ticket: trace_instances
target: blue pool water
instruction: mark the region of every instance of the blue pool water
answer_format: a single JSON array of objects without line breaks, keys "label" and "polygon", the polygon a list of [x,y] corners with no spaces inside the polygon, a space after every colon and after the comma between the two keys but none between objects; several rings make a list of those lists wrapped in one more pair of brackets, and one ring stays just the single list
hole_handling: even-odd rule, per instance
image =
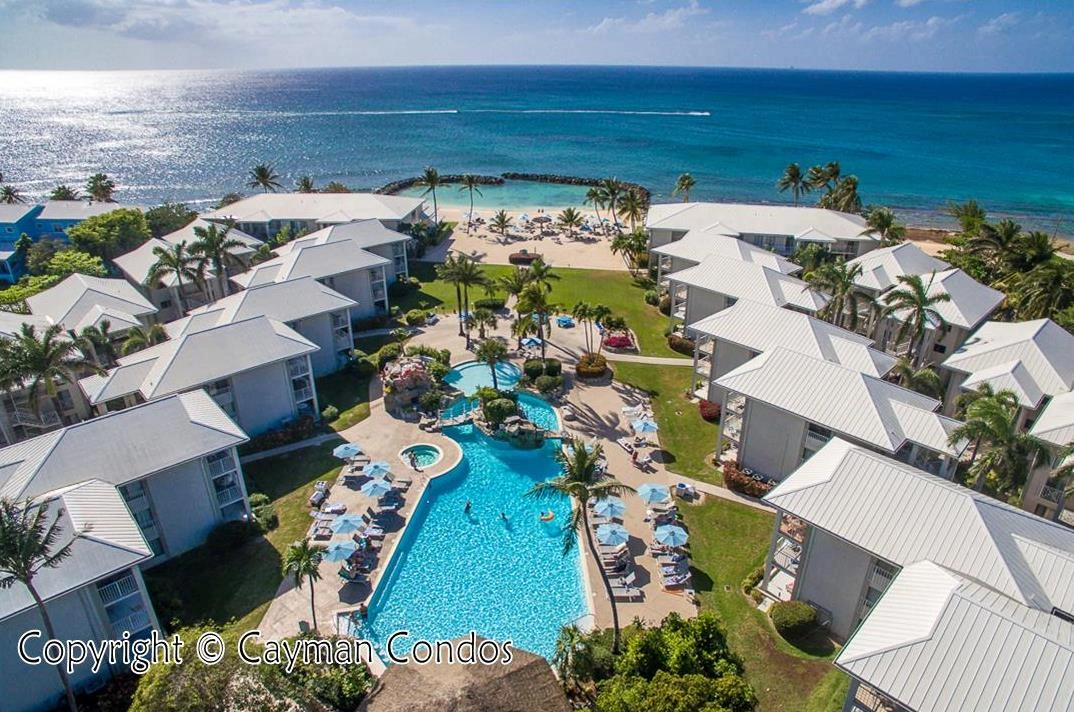
[{"label": "blue pool water", "polygon": [[[486,364],[475,360],[458,364],[444,377],[444,382],[455,387],[466,395],[471,395],[482,387],[493,387],[492,369]],[[496,365],[496,385],[502,390],[509,390],[517,384],[521,376],[521,371],[518,366],[508,362],[501,362]]]},{"label": "blue pool water", "polygon": [[[495,640],[512,640],[513,645],[551,657],[559,628],[588,613],[577,548],[565,556],[562,551],[560,526],[571,512],[568,500],[538,501],[523,496],[535,483],[557,476],[561,470],[552,457],[560,441],[550,439],[540,450],[520,450],[488,438],[470,425],[445,429],[445,433],[459,444],[465,457],[456,468],[430,482],[369,605],[368,617],[354,633],[373,642],[383,652],[387,639],[397,630],[409,630],[409,641],[454,638],[472,631]],[[523,405],[532,418],[555,424],[555,414],[551,407],[530,396]],[[540,522],[539,515],[550,508],[556,513],[553,522]],[[405,655],[410,646],[397,640],[392,652]],[[467,501],[473,503],[470,514],[463,512]],[[500,519],[501,511],[508,516],[507,524]]]},{"label": "blue pool water", "polygon": [[[524,416],[540,428],[554,432],[559,432],[559,422],[555,410],[545,401],[532,393],[524,392],[518,392],[518,399],[519,408]],[[464,398],[460,398],[443,409],[443,417],[448,420],[463,414],[477,402]]]}]

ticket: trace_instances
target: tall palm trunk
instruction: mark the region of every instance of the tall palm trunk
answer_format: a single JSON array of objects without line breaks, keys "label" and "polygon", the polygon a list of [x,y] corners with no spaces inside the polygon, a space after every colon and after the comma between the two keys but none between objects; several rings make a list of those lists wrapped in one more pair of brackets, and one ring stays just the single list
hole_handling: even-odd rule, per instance
[{"label": "tall palm trunk", "polygon": [[434,222],[439,226],[438,211],[438,207],[435,187],[431,191],[434,204]]},{"label": "tall palm trunk", "polygon": [[[41,616],[45,627],[48,639],[53,641],[56,637],[51,619],[48,613],[44,602],[40,597],[36,589],[30,581],[25,581],[24,583],[30,593]],[[63,664],[58,664],[56,668],[59,674],[64,689],[67,702],[70,712],[77,712],[78,708],[69,678]]]},{"label": "tall palm trunk", "polygon": [[311,612],[312,630],[316,631],[318,626],[317,625],[315,602],[314,598],[315,594],[314,589],[314,579],[309,577],[310,598],[311,606]]},{"label": "tall palm trunk", "polygon": [[455,288],[457,300],[457,311],[459,323],[459,329],[458,336],[464,336],[463,303],[461,284],[456,283]]},{"label": "tall palm trunk", "polygon": [[463,321],[467,350],[471,347],[471,331],[470,324],[471,320],[470,316],[469,299],[469,289],[465,285],[463,288],[463,304],[464,312],[466,316]]},{"label": "tall palm trunk", "polygon": [[493,388],[498,391],[498,380],[495,366],[496,366],[495,362],[492,362],[487,365],[489,365],[492,377]]},{"label": "tall palm trunk", "polygon": [[471,226],[473,223],[474,199],[473,194],[473,187],[471,186],[469,190],[470,196],[470,210],[467,222],[467,233],[470,234]]},{"label": "tall palm trunk", "polygon": [[228,282],[227,265],[222,261],[215,266],[217,271],[217,276],[220,281],[220,298],[228,296],[229,289]]},{"label": "tall palm trunk", "polygon": [[576,501],[575,506],[581,507],[587,541],[591,554],[599,572],[611,607],[613,633],[612,654],[617,655],[619,651],[620,637],[620,627],[617,607],[609,578],[601,563],[599,551],[594,540],[592,528],[590,527],[586,502]]}]

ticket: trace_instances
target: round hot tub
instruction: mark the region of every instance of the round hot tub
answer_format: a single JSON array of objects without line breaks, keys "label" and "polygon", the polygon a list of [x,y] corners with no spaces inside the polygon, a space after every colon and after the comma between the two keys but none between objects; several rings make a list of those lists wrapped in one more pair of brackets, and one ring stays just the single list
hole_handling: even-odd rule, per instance
[{"label": "round hot tub", "polygon": [[[399,455],[403,462],[409,465],[414,464],[420,469],[425,469],[438,463],[443,457],[443,453],[440,447],[432,444],[422,443],[409,446],[400,451]],[[412,463],[411,459],[412,455],[414,459]]]}]

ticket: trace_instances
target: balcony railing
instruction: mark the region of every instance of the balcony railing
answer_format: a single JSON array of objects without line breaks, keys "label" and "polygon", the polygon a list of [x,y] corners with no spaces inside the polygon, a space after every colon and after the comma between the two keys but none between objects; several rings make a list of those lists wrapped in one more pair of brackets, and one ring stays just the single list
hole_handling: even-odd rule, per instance
[{"label": "balcony railing", "polygon": [[232,485],[216,492],[216,498],[219,506],[224,506],[240,500],[242,499],[242,494],[240,489],[236,486]]},{"label": "balcony railing", "polygon": [[807,431],[805,437],[805,447],[812,451],[816,451],[820,449],[828,442],[830,438],[811,432]]},{"label": "balcony railing", "polygon": [[301,388],[298,388],[293,391],[295,402],[299,403],[313,399],[313,390],[309,387],[305,387]]},{"label": "balcony railing", "polygon": [[120,635],[123,631],[127,631],[132,634],[136,633],[150,626],[151,620],[147,611],[143,610],[139,610],[125,617],[111,622],[111,626],[115,635]]},{"label": "balcony railing", "polygon": [[287,366],[289,375],[292,378],[299,378],[308,375],[309,371],[305,360],[301,358],[301,360],[289,362]]},{"label": "balcony railing", "polygon": [[59,414],[54,410],[43,410],[40,415],[28,408],[16,407],[8,411],[13,424],[39,429],[50,429],[62,425],[62,420]]},{"label": "balcony railing", "polygon": [[211,460],[207,460],[208,469],[211,477],[215,478],[227,473],[232,472],[236,469],[234,459],[229,455]]},{"label": "balcony railing", "polygon": [[1058,504],[1062,496],[1062,488],[1055,487],[1050,485],[1043,485],[1039,495],[1041,499]]},{"label": "balcony railing", "polygon": [[98,587],[98,592],[103,605],[107,606],[121,599],[134,593],[138,592],[137,582],[132,575],[127,575],[122,578],[103,586]]}]

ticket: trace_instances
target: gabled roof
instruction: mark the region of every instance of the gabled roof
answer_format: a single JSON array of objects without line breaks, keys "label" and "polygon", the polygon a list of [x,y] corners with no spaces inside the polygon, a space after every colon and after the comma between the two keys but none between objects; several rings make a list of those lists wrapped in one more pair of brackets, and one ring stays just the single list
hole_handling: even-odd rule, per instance
[{"label": "gabled roof", "polygon": [[367,220],[358,223],[329,227],[294,240],[276,249],[277,257],[257,265],[248,271],[234,277],[233,281],[245,287],[249,287],[304,277],[319,279],[360,269],[391,265],[391,260],[371,252],[367,248],[392,242],[409,241],[410,237],[386,228],[376,220]]},{"label": "gabled roof", "polygon": [[822,309],[827,302],[827,296],[813,290],[806,282],[761,265],[713,254],[706,257],[697,265],[668,275],[670,281],[739,299],[746,299],[779,307],[792,306],[812,312]]},{"label": "gabled roof", "polygon": [[300,220],[326,223],[341,223],[367,219],[390,220],[401,220],[423,205],[423,199],[398,196],[366,193],[261,193],[203,215],[206,219],[218,221],[230,218],[240,222],[266,222],[272,220]]},{"label": "gabled roof", "polygon": [[[47,520],[50,524],[59,520],[59,538],[55,545],[56,549],[70,544],[72,554],[57,567],[40,569],[34,578],[35,588],[43,600],[49,600],[116,573],[151,558],[153,554],[115,486],[97,479],[92,479],[45,496],[40,499],[48,501]],[[34,601],[25,586],[16,583],[8,588],[0,587],[0,621],[35,606]]]},{"label": "gabled roof", "polygon": [[[949,301],[935,303],[932,308],[949,324],[972,330],[999,306],[1005,296],[1002,292],[978,283],[960,269],[951,269],[922,276],[922,281],[926,288],[928,295],[949,294]],[[905,319],[906,313],[897,312],[893,315],[898,319]],[[882,294],[879,301],[884,302],[886,297]],[[938,326],[932,322],[931,327]]]},{"label": "gabled roof", "polygon": [[[152,238],[133,250],[114,259],[115,263],[130,280],[140,284],[144,284],[152,268],[159,261],[153,250],[158,247],[166,250],[183,241],[192,244],[198,239],[194,232],[195,228],[204,228],[210,225],[208,221],[198,218],[179,230],[159,238]],[[234,249],[230,252],[237,256],[246,256],[259,249],[263,243],[259,240],[233,227],[227,235],[243,243],[243,247]],[[177,277],[173,274],[167,274],[160,281],[167,287],[177,286]],[[214,274],[211,266],[206,269],[207,274]]]},{"label": "gabled roof", "polygon": [[147,400],[187,390],[255,368],[316,351],[320,348],[282,323],[263,316],[259,316],[186,334],[120,359],[119,365],[104,376],[91,376],[79,382],[92,405],[137,392]]},{"label": "gabled roof", "polygon": [[900,567],[927,559],[982,583],[1025,606],[1049,612],[1054,607],[1074,614],[1074,531],[836,437],[764,497],[767,502]]},{"label": "gabled roof", "polygon": [[970,388],[985,382],[991,383],[997,389],[1013,386],[1016,391],[1023,390],[1019,400],[1025,407],[1037,407],[1042,394],[1055,396],[1070,391],[1074,386],[1074,336],[1050,320],[1041,319],[1027,322],[987,322],[968,338],[964,344],[943,362],[945,368],[967,374],[972,378]]},{"label": "gabled roof", "polygon": [[0,224],[13,224],[23,219],[30,213],[36,210],[40,206],[29,204],[0,204]]},{"label": "gabled roof", "polygon": [[894,454],[907,442],[917,443],[935,452],[957,456],[963,448],[948,445],[948,437],[960,423],[934,412],[939,405],[938,401],[876,377],[780,347],[765,352],[714,381],[716,385],[789,412],[799,417]]},{"label": "gabled roof", "polygon": [[855,282],[859,287],[877,292],[882,292],[899,284],[898,277],[908,275],[925,275],[949,269],[949,264],[927,254],[911,242],[903,242],[894,246],[873,250],[848,262],[848,266],[860,265],[863,270]]},{"label": "gabled roof", "polygon": [[9,338],[13,337],[19,333],[24,323],[33,325],[40,331],[48,328],[52,324],[46,317],[29,314],[22,314],[0,310],[0,338]]},{"label": "gabled roof", "polygon": [[877,242],[878,238],[869,232],[865,220],[860,216],[815,207],[755,204],[693,202],[651,205],[647,214],[646,227],[652,229],[691,230],[711,227],[718,223],[738,234],[752,234],[800,236],[804,239],[819,239],[819,234],[836,240]]},{"label": "gabled roof", "polygon": [[98,202],[51,200],[45,202],[41,213],[36,219],[41,221],[56,220],[66,221],[71,220],[83,220],[90,217],[107,213],[121,209],[133,209],[143,211],[147,210],[147,206],[130,204],[123,204],[112,202]]},{"label": "gabled roof", "polygon": [[139,325],[139,318],[155,313],[157,309],[125,280],[100,278],[76,273],[71,275],[51,288],[27,298],[27,304],[35,316],[46,318],[52,324],[61,324],[64,328],[81,332],[84,328],[97,325],[102,321],[109,321],[113,330],[117,331]]},{"label": "gabled roof", "polygon": [[722,341],[733,343],[758,353],[782,347],[875,376],[882,376],[889,372],[896,362],[894,357],[871,347],[872,341],[866,337],[843,329],[806,314],[743,299],[732,306],[687,326],[687,331],[709,335]]},{"label": "gabled roof", "polygon": [[750,244],[727,233],[724,228],[717,226],[712,228],[692,230],[680,239],[653,249],[653,253],[690,261],[696,264],[713,254],[762,265],[784,274],[794,274],[802,270],[800,266],[772,252]]},{"label": "gabled roof", "polygon": [[205,392],[199,390],[160,399],[82,422],[0,449],[0,496],[18,500],[32,498],[91,479],[99,479],[114,486],[126,483],[196,458],[245,442],[247,436],[212,400]]},{"label": "gabled roof", "polygon": [[172,339],[184,334],[261,315],[286,323],[322,314],[357,307],[356,302],[309,277],[302,277],[283,282],[262,285],[238,292],[216,302],[193,310],[183,319],[169,323],[166,327]]},{"label": "gabled roof", "polygon": [[1074,442],[1074,391],[1054,395],[1033,423],[1030,433],[1045,441],[1059,446],[1063,446]]},{"label": "gabled roof", "polygon": [[1074,710],[1074,625],[1047,613],[1027,608],[987,588],[929,561],[919,561],[902,570],[835,660],[836,665],[909,709],[933,712],[1026,712]]}]

